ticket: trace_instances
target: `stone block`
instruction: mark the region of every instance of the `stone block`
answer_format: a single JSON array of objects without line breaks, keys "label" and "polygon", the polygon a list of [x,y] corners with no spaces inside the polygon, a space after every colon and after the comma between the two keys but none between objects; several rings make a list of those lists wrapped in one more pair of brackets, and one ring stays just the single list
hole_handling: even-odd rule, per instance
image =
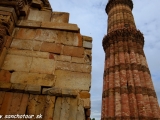
[{"label": "stone block", "polygon": [[35,7],[36,8],[41,9],[43,6],[43,2],[40,0],[32,0],[31,6]]},{"label": "stone block", "polygon": [[8,49],[7,53],[9,54],[16,55],[21,55],[19,56],[23,55],[21,56],[35,57],[48,59],[49,57],[49,53],[47,52],[31,51],[29,50],[23,50],[11,49],[12,48]]},{"label": "stone block", "polygon": [[90,93],[87,91],[82,91],[79,93],[80,97],[81,98],[90,98]]},{"label": "stone block", "polygon": [[48,28],[58,30],[63,30],[70,31],[79,32],[79,29],[77,25],[75,24],[61,23],[47,22],[42,22],[41,27],[44,28]]},{"label": "stone block", "polygon": [[71,62],[76,63],[84,63],[84,58],[72,57]]},{"label": "stone block", "polygon": [[14,38],[19,39],[31,39],[31,40],[35,38],[36,33],[36,29],[22,28],[18,28],[20,29],[16,31],[15,34]]},{"label": "stone block", "polygon": [[54,42],[58,41],[58,33],[60,33],[56,30],[40,29],[38,29],[36,33],[36,37],[33,39],[47,42],[56,43]]},{"label": "stone block", "polygon": [[54,120],[60,120],[61,113],[62,105],[62,98],[60,97],[59,96],[56,100],[55,104],[55,108],[54,112],[53,116],[54,114],[53,119]]},{"label": "stone block", "polygon": [[70,98],[68,97],[63,97],[62,100],[62,107],[61,111],[60,118],[59,120],[68,120],[69,116],[70,108]]},{"label": "stone block", "polygon": [[41,86],[35,85],[27,85],[25,88],[25,92],[27,93],[34,94],[41,94]]},{"label": "stone block", "polygon": [[74,46],[82,46],[82,39],[80,34],[79,33],[75,33],[66,31],[59,31],[58,35],[58,39],[57,43],[60,43],[65,45]]},{"label": "stone block", "polygon": [[0,69],[2,65],[6,56],[7,52],[7,51],[6,47],[4,47],[1,52],[0,55]]},{"label": "stone block", "polygon": [[87,99],[82,99],[84,104],[83,104],[85,109],[90,109],[91,107],[91,103],[90,98],[85,98]]},{"label": "stone block", "polygon": [[60,54],[62,50],[62,46],[63,47],[61,44],[57,44],[53,43],[43,42],[41,48],[41,50],[39,51],[48,52]]},{"label": "stone block", "polygon": [[56,96],[62,96],[62,89],[60,88],[43,88],[42,93],[43,94],[51,95]]},{"label": "stone block", "polygon": [[72,71],[75,72],[73,71],[78,72],[90,73],[91,71],[91,66],[87,64],[81,64],[66,62],[60,61],[56,61],[55,69],[58,70],[64,70]]},{"label": "stone block", "polygon": [[51,18],[51,12],[49,11],[42,11],[35,9],[31,9],[30,7],[29,14],[27,20],[41,21],[49,22]]},{"label": "stone block", "polygon": [[90,90],[91,82],[91,75],[87,73],[72,72],[70,71],[57,70],[55,71],[56,79],[55,87],[63,88],[64,89],[66,88],[71,89],[84,90],[88,91]]},{"label": "stone block", "polygon": [[47,103],[46,101],[44,111],[43,120],[53,120],[53,114],[55,106],[55,102],[56,98],[55,96],[46,96],[46,99]]},{"label": "stone block", "polygon": [[11,91],[18,92],[24,92],[26,87],[26,84],[24,84],[12,83],[11,87]]},{"label": "stone block", "polygon": [[14,39],[11,45],[11,48],[15,48],[28,50],[32,50],[33,47],[32,46],[33,41],[29,40],[26,40]]},{"label": "stone block", "polygon": [[85,114],[83,104],[83,100],[79,99],[78,100],[78,104],[77,115],[77,119],[75,120],[85,120]]},{"label": "stone block", "polygon": [[0,81],[5,82],[10,82],[11,74],[9,71],[4,70],[0,70]]},{"label": "stone block", "polygon": [[11,83],[7,82],[0,82],[0,91],[6,91],[10,90],[11,86]]},{"label": "stone block", "polygon": [[11,78],[11,83],[19,83],[23,84],[36,85],[44,86],[48,86],[50,87],[55,85],[55,77],[54,75],[44,74],[34,73],[18,72],[13,72]]},{"label": "stone block", "polygon": [[19,27],[23,27],[32,28],[39,28],[41,26],[41,22],[37,21],[27,20],[20,20],[15,24]]},{"label": "stone block", "polygon": [[78,92],[76,90],[68,89],[62,89],[62,97],[75,97],[73,98],[77,97]]},{"label": "stone block", "polygon": [[64,46],[63,49],[63,54],[66,55],[74,57],[81,57],[81,59],[84,55],[84,48],[80,47],[66,46]]},{"label": "stone block", "polygon": [[51,18],[51,22],[62,23],[68,23],[69,21],[69,13],[63,12],[53,12]]},{"label": "stone block", "polygon": [[74,98],[70,98],[70,111],[68,120],[76,120],[77,114],[77,109],[78,105],[77,107],[78,101],[78,100]]},{"label": "stone block", "polygon": [[92,43],[87,41],[83,41],[83,46],[84,48],[88,48],[91,49],[92,47]]},{"label": "stone block", "polygon": [[56,55],[56,60],[61,61],[66,61],[70,62],[71,60],[71,56],[61,55]]},{"label": "stone block", "polygon": [[2,69],[12,71],[22,71],[29,72],[29,71],[31,65],[32,59],[32,57],[21,56],[15,55],[7,54],[5,60],[4,59],[4,64],[2,65]]},{"label": "stone block", "polygon": [[30,72],[39,73],[53,74],[55,70],[55,61],[51,59],[49,59],[37,58],[33,57],[31,66],[30,71]]},{"label": "stone block", "polygon": [[82,37],[83,41],[93,42],[92,41],[92,37],[86,36],[83,35]]},{"label": "stone block", "polygon": [[85,54],[84,57],[84,62],[88,64],[91,64],[92,60],[92,51],[88,49],[85,49],[84,54]]}]

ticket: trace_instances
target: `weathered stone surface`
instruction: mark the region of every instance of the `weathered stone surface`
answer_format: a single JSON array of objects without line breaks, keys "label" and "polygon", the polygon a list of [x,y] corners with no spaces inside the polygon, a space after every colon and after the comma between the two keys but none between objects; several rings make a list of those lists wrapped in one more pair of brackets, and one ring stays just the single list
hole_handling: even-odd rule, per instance
[{"label": "weathered stone surface", "polygon": [[44,74],[33,73],[19,72],[13,72],[11,78],[11,83],[19,83],[26,84],[35,85],[46,86],[50,86],[50,87],[55,85],[55,77],[54,75]]},{"label": "weathered stone surface", "polygon": [[77,107],[78,104],[78,99],[72,98],[70,98],[70,107],[69,116],[68,120],[76,120],[77,114],[78,105]]},{"label": "weathered stone surface", "polygon": [[62,98],[60,97],[59,96],[56,100],[54,113],[53,120],[60,120],[61,113],[62,105]]},{"label": "weathered stone surface", "polygon": [[60,70],[56,70],[55,73],[56,77],[57,76],[56,80],[55,87],[65,88],[74,89],[84,90],[89,91],[91,83],[91,75],[89,73],[85,73],[73,72]]},{"label": "weathered stone surface", "polygon": [[0,81],[5,82],[10,82],[11,74],[9,71],[4,70],[0,70]]},{"label": "weathered stone surface", "polygon": [[37,21],[29,20],[20,20],[15,24],[19,27],[23,27],[32,28],[39,28],[41,26],[41,22]]},{"label": "weathered stone surface", "polygon": [[80,34],[79,33],[75,33],[66,31],[59,31],[58,35],[58,39],[57,43],[60,43],[65,45],[74,46],[82,46],[82,38]]},{"label": "weathered stone surface", "polygon": [[82,37],[83,41],[93,42],[92,41],[92,37],[86,36],[83,35]]},{"label": "weathered stone surface", "polygon": [[55,61],[51,59],[49,59],[37,58],[33,57],[31,66],[30,71],[30,72],[39,73],[53,74],[55,69]]},{"label": "weathered stone surface", "polygon": [[52,13],[51,22],[62,23],[68,23],[69,21],[69,13],[63,12],[54,12]]},{"label": "weathered stone surface", "polygon": [[85,49],[84,54],[85,54],[84,57],[84,62],[88,64],[91,64],[92,60],[92,51],[88,49]]},{"label": "weathered stone surface", "polygon": [[18,28],[20,29],[15,31],[15,35],[14,38],[19,39],[31,39],[31,40],[35,38],[36,33],[36,29],[22,28]]},{"label": "weathered stone surface", "polygon": [[87,64],[82,64],[72,63],[68,62],[56,61],[56,64],[55,69],[58,70],[66,70],[75,72],[79,72],[90,73],[91,71],[91,66]]},{"label": "weathered stone surface", "polygon": [[62,96],[65,97],[77,97],[78,92],[76,90],[68,89],[62,89]]},{"label": "weathered stone surface", "polygon": [[43,29],[38,29],[36,33],[35,41],[36,40],[38,40],[48,42],[52,42],[53,43],[58,41],[58,35],[59,31],[55,30]]},{"label": "weathered stone surface", "polygon": [[41,27],[44,28],[48,28],[58,30],[62,30],[73,31],[78,32],[79,30],[78,26],[75,24],[61,23],[47,22],[42,22]]},{"label": "weathered stone surface", "polygon": [[90,93],[87,91],[82,91],[78,94],[80,94],[80,98],[90,98]]},{"label": "weathered stone surface", "polygon": [[23,50],[11,49],[12,48],[8,49],[7,53],[10,54],[15,55],[19,55],[31,57],[35,57],[48,59],[49,57],[49,53],[47,52],[31,51],[29,50]]},{"label": "weathered stone surface", "polygon": [[32,50],[33,47],[32,46],[33,41],[29,40],[23,40],[17,39],[13,39],[13,41],[11,45],[11,48],[15,48],[28,50]]},{"label": "weathered stone surface", "polygon": [[58,96],[62,96],[62,89],[61,88],[57,88],[53,87],[55,88],[43,88],[42,93],[43,94],[51,95]]},{"label": "weathered stone surface", "polygon": [[83,47],[86,48],[90,48],[91,50],[92,46],[92,43],[87,41],[83,41]]},{"label": "weathered stone surface", "polygon": [[49,22],[51,17],[51,12],[49,11],[40,11],[35,9],[31,9],[30,7],[30,10],[27,20],[42,21],[48,22],[47,21]]},{"label": "weathered stone surface", "polygon": [[62,100],[62,107],[60,116],[60,120],[68,120],[69,116],[70,106],[70,98],[68,97],[63,97]]},{"label": "weathered stone surface", "polygon": [[62,49],[63,46],[61,44],[57,44],[53,43],[43,42],[41,48],[41,50],[39,51],[50,52],[60,54],[61,53]]},{"label": "weathered stone surface", "polygon": [[11,87],[11,91],[20,92],[24,92],[26,87],[26,84],[24,84],[12,83]]},{"label": "weathered stone surface", "polygon": [[25,88],[25,92],[27,93],[36,94],[41,94],[41,86],[35,85],[27,85]]},{"label": "weathered stone surface", "polygon": [[84,58],[72,57],[72,58],[71,62],[76,63],[84,63]]},{"label": "weathered stone surface", "polygon": [[10,90],[11,86],[11,83],[7,82],[0,82],[0,90],[5,91],[6,91]]},{"label": "weathered stone surface", "polygon": [[87,99],[82,99],[84,104],[84,108],[86,109],[90,109],[91,107],[91,105],[90,98],[85,98]]},{"label": "weathered stone surface", "polygon": [[2,65],[2,69],[6,70],[15,71],[23,71],[28,72],[29,71],[32,60],[32,58],[31,57],[21,56],[15,55],[7,54],[5,60],[4,59],[4,64]]},{"label": "weathered stone surface", "polygon": [[78,99],[78,104],[77,115],[77,119],[75,120],[85,120],[85,114],[83,105],[83,101],[80,99]]},{"label": "weathered stone surface", "polygon": [[5,46],[2,50],[2,52],[0,54],[0,69],[2,65],[6,56],[7,52],[7,50]]},{"label": "weathered stone surface", "polygon": [[53,115],[54,111],[55,101],[56,97],[54,96],[46,96],[45,110],[45,111],[44,115],[43,120],[53,120]]},{"label": "weathered stone surface", "polygon": [[66,61],[70,62],[71,60],[71,56],[61,55],[56,55],[56,60],[61,61]]},{"label": "weathered stone surface", "polygon": [[68,55],[74,57],[78,57],[82,58],[84,55],[84,48],[80,47],[66,46],[64,46],[63,49],[63,53],[64,55]]},{"label": "weathered stone surface", "polygon": [[38,41],[27,40],[17,39],[13,39],[12,43],[11,44],[11,48],[16,48],[24,50],[35,50],[39,51],[41,47],[42,42]]}]

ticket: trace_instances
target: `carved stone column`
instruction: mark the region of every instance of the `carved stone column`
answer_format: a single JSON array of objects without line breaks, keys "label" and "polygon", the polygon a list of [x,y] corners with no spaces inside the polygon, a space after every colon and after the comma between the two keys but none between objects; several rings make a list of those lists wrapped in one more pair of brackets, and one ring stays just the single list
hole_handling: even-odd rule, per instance
[{"label": "carved stone column", "polygon": [[103,40],[103,47],[106,55],[105,64],[104,77],[103,94],[102,111],[102,115],[101,120],[113,120],[128,119],[126,120],[133,119],[143,119],[147,120],[154,119],[160,119],[159,111],[159,107],[156,95],[154,88],[149,70],[143,49],[144,43],[144,38],[142,33],[136,29],[136,27],[132,13],[133,4],[131,0],[109,0],[109,1],[106,7],[106,11],[108,15],[108,30],[106,35]]}]

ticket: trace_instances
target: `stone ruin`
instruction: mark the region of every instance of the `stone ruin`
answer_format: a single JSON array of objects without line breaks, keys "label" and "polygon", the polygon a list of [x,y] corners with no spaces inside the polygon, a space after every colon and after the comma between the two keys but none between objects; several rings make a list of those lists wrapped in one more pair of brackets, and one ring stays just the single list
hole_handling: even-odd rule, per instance
[{"label": "stone ruin", "polygon": [[[80,30],[76,24],[68,23],[69,19],[69,13],[61,12],[53,12],[49,3],[48,0],[1,0],[0,3],[0,114],[2,118],[11,117],[17,119],[21,118],[25,119],[23,115],[34,115],[34,117],[29,120],[36,118],[37,114],[42,120],[90,120],[90,92],[91,82],[92,38],[90,37],[81,35]],[[12,116],[6,116],[8,115],[14,115]]]}]

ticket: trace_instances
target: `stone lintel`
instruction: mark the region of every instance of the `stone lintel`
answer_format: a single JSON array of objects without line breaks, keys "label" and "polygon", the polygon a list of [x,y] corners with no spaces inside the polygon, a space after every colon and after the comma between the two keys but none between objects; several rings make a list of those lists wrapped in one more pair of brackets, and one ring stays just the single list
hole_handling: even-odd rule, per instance
[{"label": "stone lintel", "polygon": [[27,28],[25,27],[30,28],[35,28],[48,29],[57,30],[61,30],[75,32],[79,33],[80,29],[79,28],[76,24],[64,23],[47,22],[43,22],[30,20],[22,20],[18,21],[16,25],[17,25],[17,27]]},{"label": "stone lintel", "polygon": [[62,30],[71,31],[75,32],[79,32],[80,30],[76,24],[60,23],[48,22],[42,22],[41,27],[42,28],[49,29]]},{"label": "stone lintel", "polygon": [[42,93],[42,94],[56,96],[69,97],[71,97],[76,98],[78,94],[78,91],[74,89],[68,89],[62,88],[58,88],[52,87],[54,88],[43,88]]}]

